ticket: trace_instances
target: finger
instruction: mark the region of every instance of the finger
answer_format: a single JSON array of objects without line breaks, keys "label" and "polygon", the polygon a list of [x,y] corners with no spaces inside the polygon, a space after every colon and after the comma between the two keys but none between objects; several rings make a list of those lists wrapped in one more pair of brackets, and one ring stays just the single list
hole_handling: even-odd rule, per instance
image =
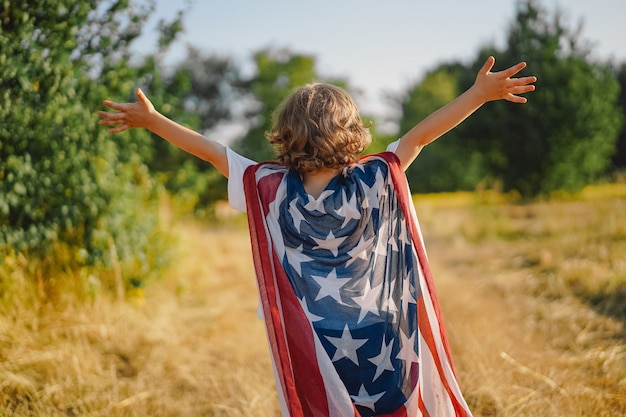
[{"label": "finger", "polygon": [[515,94],[522,94],[528,92],[530,92],[535,90],[535,86],[533,85],[525,85],[523,86],[517,86],[510,89],[510,93]]},{"label": "finger", "polygon": [[112,134],[123,132],[129,128],[127,125],[123,125],[118,127],[109,129],[108,132]]},{"label": "finger", "polygon": [[98,122],[99,125],[105,126],[118,125],[125,124],[125,121],[123,120],[117,120],[103,119]]},{"label": "finger", "polygon": [[520,85],[527,85],[533,83],[537,81],[537,78],[534,76],[530,76],[528,77],[524,77],[514,78],[510,80],[513,81],[513,85],[519,86]]},{"label": "finger", "polygon": [[150,102],[149,101],[141,89],[142,88],[137,88],[136,91],[136,95],[138,99],[142,104],[146,105]]},{"label": "finger", "polygon": [[493,56],[489,56],[480,71],[480,73],[486,74],[486,73],[490,72],[493,67],[495,63],[495,59]]},{"label": "finger", "polygon": [[115,110],[124,110],[126,106],[124,103],[118,103],[107,100],[104,100],[103,103],[105,106],[111,108]]},{"label": "finger", "polygon": [[527,102],[527,99],[524,97],[518,96],[511,93],[508,93],[504,98],[505,100],[516,103],[522,103],[522,104]]},{"label": "finger", "polygon": [[537,81],[537,77],[522,77],[518,78],[510,78],[509,81],[509,85],[517,86],[524,85],[528,85],[533,83]]},{"label": "finger", "polygon": [[517,64],[502,71],[501,70],[501,75],[506,78],[508,78],[516,74],[526,67],[527,64],[525,62],[521,62]]},{"label": "finger", "polygon": [[112,112],[98,111],[98,115],[103,118],[111,120],[118,120],[122,119],[126,117],[126,114],[122,112]]}]

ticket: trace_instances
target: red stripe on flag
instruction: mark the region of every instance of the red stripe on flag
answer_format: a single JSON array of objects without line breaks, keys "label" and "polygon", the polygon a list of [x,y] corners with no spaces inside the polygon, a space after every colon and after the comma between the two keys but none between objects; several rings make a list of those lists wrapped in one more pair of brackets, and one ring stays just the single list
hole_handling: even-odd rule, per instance
[{"label": "red stripe on flag", "polygon": [[266,235],[262,212],[256,185],[256,175],[259,165],[255,165],[247,168],[244,174],[244,188],[253,258],[259,291],[264,313],[269,343],[275,362],[276,370],[287,406],[291,417],[304,417],[303,411],[297,396],[293,375],[289,366],[289,361],[281,318],[276,302],[277,295],[273,283],[273,273],[271,263],[266,261],[270,248]]},{"label": "red stripe on flag", "polygon": [[[265,176],[259,180],[257,187],[258,191],[254,193],[262,197],[260,200],[262,211],[264,217],[268,215],[269,211],[269,204],[275,200],[278,187],[285,173],[281,172],[270,174]],[[245,195],[248,195],[247,191]]]},{"label": "red stripe on flag", "polygon": [[267,238],[264,217],[269,211],[269,204],[275,199],[278,186],[283,177],[283,173],[270,174],[259,181],[259,189],[256,184],[256,174],[260,165],[248,167],[244,175],[244,185],[254,263],[271,347],[286,403],[291,417],[329,417],[328,404],[323,379],[319,370],[311,326],[275,253]]},{"label": "red stripe on flag", "polygon": [[[276,269],[277,280],[284,323],[296,388],[305,415],[313,417],[329,417],[328,403],[323,379],[318,366],[313,332],[310,322],[306,316],[289,280],[282,266]],[[280,265],[278,258],[274,254],[275,264]]]},{"label": "red stripe on flag", "polygon": [[424,417],[430,417],[430,415],[427,410],[422,397],[421,392],[418,392],[418,408]]},{"label": "red stripe on flag", "polygon": [[444,370],[442,365],[442,361],[437,350],[437,345],[434,338],[422,295],[418,301],[418,326],[422,337],[426,342],[435,363],[441,380],[455,410],[456,416],[468,416],[468,413],[452,391]]},{"label": "red stripe on flag", "polygon": [[402,406],[390,413],[382,415],[377,415],[377,417],[408,417],[407,412],[406,406]]}]

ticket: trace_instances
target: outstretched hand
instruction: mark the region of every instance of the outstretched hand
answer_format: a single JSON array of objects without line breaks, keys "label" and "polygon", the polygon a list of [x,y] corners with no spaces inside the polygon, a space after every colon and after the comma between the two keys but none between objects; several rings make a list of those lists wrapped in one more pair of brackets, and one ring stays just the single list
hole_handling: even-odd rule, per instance
[{"label": "outstretched hand", "polygon": [[535,86],[531,84],[536,82],[537,78],[533,76],[514,78],[510,78],[526,67],[526,62],[521,62],[511,67],[499,72],[490,72],[495,63],[495,58],[490,56],[476,76],[474,87],[478,89],[479,93],[485,102],[502,99],[517,103],[526,103],[527,99],[518,95],[528,92],[535,91]]},{"label": "outstretched hand", "polygon": [[150,123],[150,118],[155,112],[154,106],[145,95],[141,89],[137,88],[136,93],[138,101],[134,103],[118,103],[107,100],[103,101],[103,105],[117,111],[113,112],[98,111],[98,115],[102,118],[99,122],[99,125],[110,126],[116,126],[109,129],[109,133],[119,133],[131,128],[148,128]]}]

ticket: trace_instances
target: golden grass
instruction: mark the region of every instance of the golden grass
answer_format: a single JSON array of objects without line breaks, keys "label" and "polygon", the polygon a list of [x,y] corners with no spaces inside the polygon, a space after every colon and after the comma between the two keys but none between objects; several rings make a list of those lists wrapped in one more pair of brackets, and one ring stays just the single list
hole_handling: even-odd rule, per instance
[{"label": "golden grass", "polygon": [[[507,196],[465,194],[417,196],[416,202],[462,388],[476,416],[620,416],[626,414],[626,290],[626,187],[607,190],[591,189],[580,194],[527,205],[509,205]],[[76,278],[70,275],[53,277],[60,295],[52,302],[40,293],[35,279],[25,275],[28,268],[21,259],[0,267],[0,276],[8,285],[0,294],[0,416],[277,416],[278,409],[263,325],[257,318],[257,296],[247,233],[241,226],[214,228],[166,219],[171,222],[178,241],[172,269],[161,280],[122,301],[105,291],[95,291],[91,298],[73,297]]]},{"label": "golden grass", "polygon": [[626,414],[626,290],[626,198],[626,188],[622,185],[607,193],[605,189],[590,189],[583,192],[584,198],[572,196],[546,202],[523,205],[471,205],[464,207],[432,208],[428,197],[418,196],[416,203],[425,233],[435,277],[437,281],[462,387],[476,416],[620,416]]},{"label": "golden grass", "polygon": [[[121,303],[101,293],[91,303],[52,305],[14,298],[11,303],[4,303],[0,315],[0,415],[37,416],[275,416],[276,400],[262,322],[257,319],[257,295],[250,258],[248,237],[245,230],[211,230],[193,225],[177,224],[180,243],[176,265],[163,281],[149,285],[144,294]],[[37,289],[23,288],[28,292]]]}]

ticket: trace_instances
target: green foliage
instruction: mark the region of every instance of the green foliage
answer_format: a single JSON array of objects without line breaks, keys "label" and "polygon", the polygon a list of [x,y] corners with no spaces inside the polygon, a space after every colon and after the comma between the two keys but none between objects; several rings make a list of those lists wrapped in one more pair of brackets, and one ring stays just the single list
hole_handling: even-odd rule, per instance
[{"label": "green foliage", "polygon": [[74,34],[82,21],[86,19],[88,8],[57,2],[50,16],[40,3],[11,8],[5,1],[0,10],[2,29],[0,36],[1,52],[0,80],[2,93],[0,132],[0,160],[4,161],[0,173],[3,201],[0,222],[2,246],[9,245],[19,250],[30,249],[42,250],[54,239],[82,240],[92,227],[91,218],[100,215],[108,197],[100,195],[89,198],[98,185],[90,155],[105,155],[102,137],[92,138],[94,129],[89,123],[97,123],[92,111],[82,106],[83,94],[74,75],[82,70],[79,62],[70,59],[71,50],[76,47]]},{"label": "green foliage", "polygon": [[[527,61],[531,73],[538,77],[537,90],[530,95],[528,103],[520,106],[505,102],[489,103],[489,111],[470,121],[470,125],[483,134],[482,149],[489,149],[487,162],[490,172],[503,181],[506,190],[515,189],[526,197],[546,195],[555,190],[576,191],[605,173],[615,148],[615,143],[621,123],[620,110],[616,103],[619,87],[609,67],[604,64],[592,62],[577,32],[572,32],[564,25],[558,11],[552,18],[532,0],[519,3],[516,21],[511,27],[507,47],[503,53],[493,52],[500,66],[506,67],[522,60]],[[474,69],[478,68],[488,51],[483,51]]]},{"label": "green foliage", "polygon": [[395,133],[391,134],[380,131],[376,120],[367,116],[368,115],[361,115],[365,126],[369,126],[372,138],[370,146],[363,151],[363,155],[378,153],[382,152],[386,150],[389,144],[398,139]]},{"label": "green foliage", "polygon": [[317,76],[314,67],[315,61],[313,57],[294,53],[286,49],[274,50],[267,49],[258,52],[253,56],[256,68],[256,73],[249,83],[248,87],[254,98],[255,104],[248,115],[252,125],[246,136],[237,142],[234,147],[240,153],[256,161],[270,160],[274,159],[273,149],[265,137],[265,133],[270,129],[272,121],[272,115],[274,111],[293,89],[316,80]]},{"label": "green foliage", "polygon": [[[238,69],[229,58],[203,54],[198,50],[189,46],[185,59],[176,66],[170,75],[163,78],[157,66],[150,72],[152,75],[144,79],[142,87],[157,108],[171,118],[193,130],[212,136],[215,129],[232,121],[236,116],[237,103],[244,100],[246,94],[243,81]],[[168,191],[181,198],[186,211],[194,212],[201,217],[206,211],[207,206],[219,199],[226,198],[226,179],[222,176],[209,164],[179,149],[153,134],[150,139],[151,152],[142,154],[153,175],[157,175],[164,183]]]},{"label": "green foliage", "polygon": [[[469,190],[474,189],[483,176],[481,169],[482,155],[475,150],[468,149],[466,139],[459,129],[446,134],[445,139],[434,142],[425,148],[420,155],[417,161],[408,168],[407,175],[413,192],[438,192],[456,190]],[[401,134],[408,131],[426,117],[458,96],[461,92],[462,77],[465,70],[460,64],[450,64],[441,66],[427,74],[422,81],[409,90],[402,102],[402,118],[399,125]]]},{"label": "green foliage", "polygon": [[155,216],[139,215],[133,211],[138,207],[153,208],[157,189],[155,182],[150,179],[141,155],[150,152],[150,136],[139,131],[115,141],[98,125],[96,112],[105,96],[131,91],[135,80],[146,68],[128,66],[130,42],[136,38],[151,9],[151,2],[131,5],[128,1],[81,1],[57,0],[22,2],[18,5],[6,1],[0,4],[0,253],[24,253],[31,259],[46,259],[58,243],[67,246],[76,255],[69,257],[71,265],[52,264],[58,270],[79,265],[111,265],[110,247],[115,246],[121,266],[134,265],[132,269],[146,271],[149,267],[146,255],[157,227]]},{"label": "green foliage", "polygon": [[186,160],[176,170],[167,174],[166,186],[175,196],[177,211],[184,214],[193,213],[197,219],[210,219],[213,212],[212,210],[215,202],[219,200],[223,200],[227,198],[227,180],[216,169],[212,168],[203,169],[198,167],[192,160]]},{"label": "green foliage", "polygon": [[[246,116],[250,122],[250,127],[245,137],[237,141],[233,146],[236,151],[256,161],[273,160],[275,155],[271,146],[264,135],[271,127],[274,112],[287,97],[297,88],[312,82],[326,82],[340,87],[349,90],[347,81],[342,79],[324,79],[315,71],[315,59],[311,56],[295,53],[287,49],[265,49],[255,53],[254,58],[256,72],[246,85],[247,90],[252,94],[253,104],[248,109]],[[374,145],[375,151],[379,149],[380,143],[386,142],[389,138],[384,138],[379,144]]]},{"label": "green foliage", "polygon": [[[626,170],[626,123],[624,123],[616,144],[616,151],[612,159],[614,169],[619,170]],[[618,99],[619,107],[621,108],[622,114],[626,114],[626,63],[622,63],[615,72],[618,81],[620,85],[620,94]]]},{"label": "green foliage", "polygon": [[489,103],[443,139],[429,145],[408,172],[414,191],[448,191],[473,188],[480,184],[491,185],[501,183],[505,190],[516,190],[525,198],[548,194],[557,190],[576,191],[605,174],[615,150],[615,144],[622,120],[618,103],[619,85],[609,66],[591,60],[579,32],[573,32],[566,27],[559,11],[552,18],[532,0],[518,2],[517,16],[510,29],[506,48],[502,51],[486,49],[480,51],[475,62],[467,68],[460,65],[444,65],[433,71],[410,91],[403,103],[402,131],[406,131],[429,113],[451,100],[452,95],[465,90],[472,85],[475,75],[490,54],[496,56],[497,71],[526,60],[529,68],[518,76],[534,74],[538,77],[537,90],[529,95],[529,103],[522,105],[501,101]]}]

